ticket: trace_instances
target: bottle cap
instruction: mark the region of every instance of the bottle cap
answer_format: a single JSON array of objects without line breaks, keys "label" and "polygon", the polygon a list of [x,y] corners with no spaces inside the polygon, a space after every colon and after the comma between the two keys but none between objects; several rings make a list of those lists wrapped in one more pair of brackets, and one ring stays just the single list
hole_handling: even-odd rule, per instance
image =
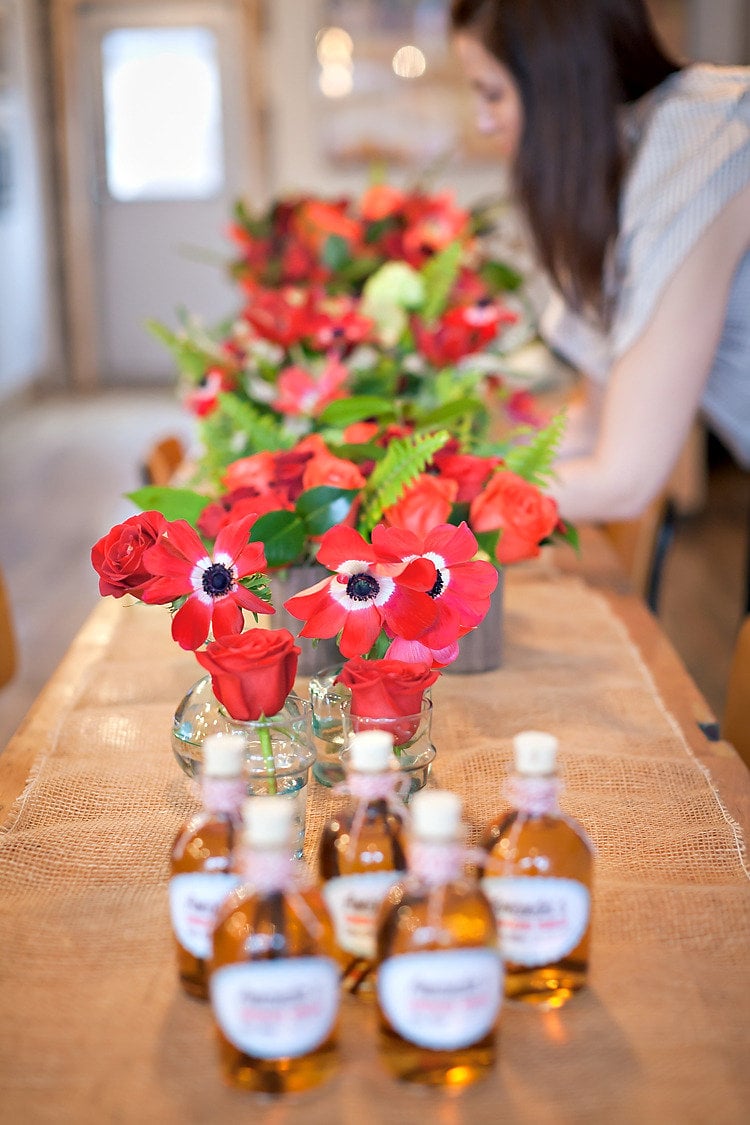
[{"label": "bottle cap", "polygon": [[446,790],[423,790],[415,794],[411,803],[412,814],[411,829],[412,835],[421,840],[432,842],[450,842],[461,838],[462,832],[461,816],[462,808],[461,799],[455,794]]},{"label": "bottle cap", "polygon": [[558,748],[558,741],[556,737],[548,733],[534,730],[528,730],[518,734],[513,739],[515,766],[517,772],[527,776],[543,776],[553,774],[556,768],[556,759]]},{"label": "bottle cap", "polygon": [[358,772],[375,774],[390,770],[394,759],[393,750],[393,736],[388,732],[380,730],[367,730],[354,735],[349,743],[350,765],[353,770]]},{"label": "bottle cap", "polygon": [[294,828],[295,802],[289,798],[281,796],[264,795],[247,798],[243,803],[242,809],[243,819],[243,842],[249,846],[264,849],[277,849],[289,846]]},{"label": "bottle cap", "polygon": [[210,735],[206,737],[203,743],[203,774],[215,778],[224,778],[237,777],[242,773],[246,748],[246,743],[243,735],[227,733]]}]

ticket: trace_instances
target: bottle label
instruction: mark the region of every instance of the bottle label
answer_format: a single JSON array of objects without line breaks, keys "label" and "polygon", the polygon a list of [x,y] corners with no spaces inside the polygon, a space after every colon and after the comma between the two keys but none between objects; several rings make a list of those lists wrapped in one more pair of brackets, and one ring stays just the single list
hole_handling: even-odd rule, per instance
[{"label": "bottle label", "polygon": [[222,902],[241,881],[236,874],[225,872],[194,872],[180,874],[171,878],[169,885],[170,912],[173,930],[180,945],[195,957],[204,960],[210,958],[212,951],[212,935],[217,911]]},{"label": "bottle label", "polygon": [[390,888],[403,877],[403,872],[381,871],[335,877],[323,885],[323,892],[325,901],[334,922],[337,943],[341,949],[355,956],[373,960],[376,956],[376,942],[375,921],[381,905]]},{"label": "bottle label", "polygon": [[385,1016],[398,1034],[415,1045],[434,1050],[455,1050],[476,1044],[492,1030],[499,1011],[503,990],[503,972],[499,952],[490,949],[474,948],[402,954],[386,960],[379,966],[377,984],[378,1000]]},{"label": "bottle label", "polygon": [[245,1054],[262,1059],[296,1058],[308,1054],[325,1041],[334,1026],[339,1006],[339,968],[332,959],[324,957],[303,957],[266,961],[235,963],[218,968],[210,977],[211,1002],[218,1026],[228,1041]]},{"label": "bottle label", "polygon": [[498,928],[500,950],[505,961],[529,967],[554,963],[575,949],[586,932],[590,914],[590,895],[588,889],[579,882],[571,879],[517,876],[513,877],[487,877],[482,880],[482,888],[492,904]]}]

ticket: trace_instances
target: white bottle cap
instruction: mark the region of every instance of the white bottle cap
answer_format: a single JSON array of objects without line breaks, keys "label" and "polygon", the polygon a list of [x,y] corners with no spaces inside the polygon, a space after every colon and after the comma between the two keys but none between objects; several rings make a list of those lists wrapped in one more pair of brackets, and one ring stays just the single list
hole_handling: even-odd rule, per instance
[{"label": "white bottle cap", "polygon": [[411,826],[412,835],[421,840],[432,842],[450,842],[461,838],[462,834],[461,813],[462,809],[461,799],[455,794],[446,790],[422,790],[415,794],[411,802],[412,817]]},{"label": "white bottle cap", "polygon": [[243,803],[242,809],[243,817],[243,842],[252,847],[271,850],[289,846],[294,828],[294,820],[296,805],[292,799],[278,795],[263,795],[247,798]]},{"label": "white bottle cap", "polygon": [[558,741],[556,737],[548,733],[534,730],[528,730],[518,734],[513,739],[515,766],[517,772],[527,776],[543,776],[553,774],[556,768],[556,759],[558,748]]},{"label": "white bottle cap", "polygon": [[226,733],[207,736],[203,743],[203,774],[215,778],[224,778],[237,777],[242,773],[246,747],[246,743],[243,735]]},{"label": "white bottle cap", "polygon": [[354,735],[349,743],[350,763],[351,768],[357,772],[375,774],[390,770],[394,761],[393,748],[393,736],[388,732],[380,730],[367,730]]}]

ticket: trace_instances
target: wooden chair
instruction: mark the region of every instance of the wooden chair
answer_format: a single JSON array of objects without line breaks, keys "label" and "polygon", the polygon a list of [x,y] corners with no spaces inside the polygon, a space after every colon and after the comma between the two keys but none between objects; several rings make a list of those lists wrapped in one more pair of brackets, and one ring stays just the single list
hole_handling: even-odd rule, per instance
[{"label": "wooden chair", "polygon": [[14,676],[17,666],[17,653],[15,633],[7,591],[1,570],[0,573],[0,687],[5,686]]},{"label": "wooden chair", "polygon": [[674,517],[672,507],[666,491],[653,500],[638,519],[626,521],[611,521],[602,525],[602,529],[619,556],[635,590],[647,603],[652,612],[657,613],[660,587],[665,558],[674,533]]},{"label": "wooden chair", "polygon": [[722,734],[727,741],[731,742],[746,765],[750,768],[750,612],[743,620],[736,642],[729,677]]},{"label": "wooden chair", "polygon": [[178,467],[184,459],[185,453],[184,445],[179,437],[170,435],[155,443],[149,452],[143,466],[143,479],[145,484],[156,485],[166,485],[170,483]]}]

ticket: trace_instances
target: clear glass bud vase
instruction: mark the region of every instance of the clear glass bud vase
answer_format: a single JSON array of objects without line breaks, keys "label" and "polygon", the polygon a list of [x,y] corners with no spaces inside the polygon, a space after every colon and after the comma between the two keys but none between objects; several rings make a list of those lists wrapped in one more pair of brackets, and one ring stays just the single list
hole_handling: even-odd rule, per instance
[{"label": "clear glass bud vase", "polygon": [[413,715],[376,718],[359,717],[351,714],[351,693],[347,687],[335,682],[342,668],[340,664],[323,669],[310,679],[309,688],[312,711],[312,733],[317,755],[312,774],[319,784],[328,787],[344,782],[349,740],[361,730],[378,729],[387,731],[393,735],[395,754],[404,777],[403,794],[405,799],[428,783],[436,753],[431,734],[432,704],[428,697],[424,698],[418,712]]},{"label": "clear glass bud vase", "polygon": [[295,854],[301,856],[304,837],[307,789],[310,771],[315,759],[311,728],[311,705],[292,692],[279,713],[254,721],[243,721],[232,718],[213,694],[210,675],[205,675],[192,686],[180,702],[175,712],[172,731],[172,748],[178,763],[190,779],[200,777],[203,757],[202,743],[209,734],[238,733],[244,737],[246,744],[244,769],[249,796],[280,794],[296,801],[297,807],[295,816],[299,828]]}]

